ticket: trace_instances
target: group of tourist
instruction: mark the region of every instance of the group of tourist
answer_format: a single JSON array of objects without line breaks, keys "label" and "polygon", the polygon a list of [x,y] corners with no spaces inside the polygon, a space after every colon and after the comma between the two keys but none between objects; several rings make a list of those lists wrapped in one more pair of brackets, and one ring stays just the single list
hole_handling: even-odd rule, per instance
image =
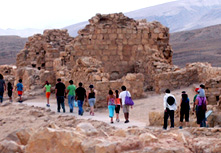
[{"label": "group of tourist", "polygon": [[[123,123],[129,123],[129,109],[130,105],[126,105],[125,102],[125,98],[128,94],[129,97],[131,97],[131,95],[129,91],[127,91],[125,86],[123,86],[121,87],[122,93],[121,91],[120,95],[118,90],[115,90],[115,96],[112,90],[109,90],[109,95],[107,97],[107,103],[109,112],[109,116],[111,120],[110,119],[110,123],[115,123],[113,122],[114,112],[116,113],[116,121],[118,122],[120,121],[119,116],[120,108],[123,108],[124,118],[125,116],[125,122]],[[131,108],[133,107],[132,105]]]},{"label": "group of tourist", "polygon": [[[200,127],[204,127],[208,126],[207,123],[206,113],[207,109],[207,105],[208,103],[206,99],[205,92],[205,87],[202,83],[200,86],[200,88],[195,88],[196,95],[194,96],[193,103],[193,112],[196,112],[197,122],[198,126]],[[175,97],[171,94],[169,89],[166,89],[164,99],[164,122],[163,129],[167,130],[167,123],[169,116],[170,118],[171,124],[170,128],[174,128],[174,112],[177,108],[177,102]],[[190,101],[186,92],[184,91],[182,91],[180,102],[180,127],[178,128],[182,129],[183,127],[183,122],[185,116],[186,127],[187,125],[188,127],[189,119],[190,105]]]},{"label": "group of tourist", "polygon": [[[57,112],[60,112],[61,107],[64,113],[65,111],[65,105],[64,100],[68,94],[68,104],[70,109],[70,113],[73,113],[74,105],[78,107],[78,115],[83,115],[84,111],[83,107],[84,101],[89,103],[90,107],[90,115],[94,116],[94,107],[96,100],[96,93],[93,85],[89,85],[89,90],[88,94],[80,81],[79,86],[77,89],[72,80],[69,81],[69,85],[67,89],[63,82],[62,84],[60,77],[59,79],[58,77],[57,82],[55,89],[55,93],[57,101]],[[121,86],[122,93],[115,89],[115,93],[110,89],[107,98],[107,102],[109,113],[110,123],[114,123],[113,119],[115,111],[116,115],[116,122],[120,122],[119,115],[120,109],[122,107],[125,119],[125,123],[129,123],[129,107],[134,107],[129,105],[125,104],[125,100],[126,96],[131,97],[130,91],[127,91],[125,86]],[[205,86],[201,83],[200,87],[195,89],[196,94],[193,100],[193,112],[196,112],[197,123],[199,127],[203,127],[207,126],[207,119],[205,115],[207,110],[207,105],[208,103],[206,99],[205,92]],[[174,112],[177,108],[177,102],[175,96],[171,94],[169,89],[166,89],[164,99],[164,122],[163,129],[167,129],[167,123],[169,116],[171,123],[171,128],[174,128]],[[184,90],[181,95],[180,104],[180,129],[184,128],[183,127],[183,121],[185,116],[186,127],[189,122],[190,102],[187,94]],[[13,88],[12,84],[8,81],[7,87],[2,75],[0,73],[0,102],[3,103],[3,95],[7,88],[8,92],[9,100],[12,102],[12,96]],[[16,88],[19,98],[19,102],[22,102],[22,96],[24,88],[22,83],[22,79],[19,79],[17,84],[15,88]],[[51,85],[47,80],[44,87],[46,94],[47,102],[46,106],[50,108],[49,100],[51,93]]]},{"label": "group of tourist", "polygon": [[[72,113],[74,108],[74,102],[77,101],[77,105],[79,109],[77,114],[82,116],[84,112],[83,107],[84,101],[89,103],[90,107],[90,115],[94,116],[94,107],[96,100],[95,95],[96,97],[96,93],[94,89],[94,86],[92,85],[89,86],[89,90],[88,94],[80,81],[79,86],[77,89],[72,80],[68,81],[70,85],[66,88],[63,82],[62,84],[60,77],[58,80],[57,78],[57,83],[55,89],[55,93],[57,100],[57,112],[60,112],[61,107],[65,113],[65,107],[64,100],[67,94],[68,96],[68,104],[70,109],[70,113]],[[118,122],[120,121],[119,116],[120,109],[122,106],[125,118],[125,123],[129,123],[129,106],[125,104],[125,98],[127,94],[130,98],[131,96],[130,91],[126,91],[126,88],[127,87],[123,86],[121,87],[122,91],[119,95],[119,90],[115,90],[115,95],[112,90],[109,90],[109,94],[107,97],[107,103],[109,112],[109,116],[111,120],[110,122],[113,123],[114,112],[116,112],[116,121]],[[44,87],[46,94],[47,102],[46,106],[50,108],[49,99],[51,91],[51,86],[47,80]]]},{"label": "group of tourist", "polygon": [[[3,101],[4,92],[7,90],[8,92],[9,101],[12,102],[12,99],[13,87],[11,83],[12,82],[8,82],[7,86],[6,88],[6,84],[3,78],[3,76],[4,75],[0,74],[0,103],[4,102]],[[22,102],[22,94],[23,88],[22,79],[19,79],[19,81],[16,86],[16,89],[18,93],[19,98],[19,102]]]}]

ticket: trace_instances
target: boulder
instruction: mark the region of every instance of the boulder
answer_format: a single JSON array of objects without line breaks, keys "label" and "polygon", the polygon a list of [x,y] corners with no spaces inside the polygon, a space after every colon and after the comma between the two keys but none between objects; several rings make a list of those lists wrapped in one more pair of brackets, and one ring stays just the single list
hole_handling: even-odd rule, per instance
[{"label": "boulder", "polygon": [[55,153],[82,153],[81,144],[83,140],[85,137],[84,136],[79,134],[72,131],[66,130],[46,128],[43,128],[41,129],[31,136],[26,147],[26,148],[25,152],[30,153]]},{"label": "boulder", "polygon": [[30,137],[33,133],[33,129],[30,129],[25,128],[18,130],[16,133],[16,134],[20,141],[20,144],[25,145],[27,145],[28,142]]},{"label": "boulder", "polygon": [[97,129],[90,123],[84,122],[83,123],[79,123],[76,127],[76,130],[83,133],[88,136],[96,135],[98,133]]},{"label": "boulder", "polygon": [[13,141],[4,140],[0,142],[0,152],[3,153],[24,153],[24,146],[21,146],[17,144],[17,143]]},{"label": "boulder", "polygon": [[150,133],[144,133],[140,135],[139,138],[140,141],[143,142],[144,146],[145,146],[152,142],[155,142],[159,139],[157,137]]}]

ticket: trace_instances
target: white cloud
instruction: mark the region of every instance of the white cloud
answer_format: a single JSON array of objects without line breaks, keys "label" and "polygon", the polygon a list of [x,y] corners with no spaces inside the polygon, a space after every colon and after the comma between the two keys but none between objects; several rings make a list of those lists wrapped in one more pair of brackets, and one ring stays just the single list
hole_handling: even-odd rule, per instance
[{"label": "white cloud", "polygon": [[7,28],[19,29],[28,28],[60,28],[76,23],[90,19],[93,16],[97,13],[108,14],[108,13],[125,12],[133,11],[134,10],[151,6],[175,0],[115,0],[111,0],[107,1],[103,0],[0,0],[0,28],[6,29]]}]

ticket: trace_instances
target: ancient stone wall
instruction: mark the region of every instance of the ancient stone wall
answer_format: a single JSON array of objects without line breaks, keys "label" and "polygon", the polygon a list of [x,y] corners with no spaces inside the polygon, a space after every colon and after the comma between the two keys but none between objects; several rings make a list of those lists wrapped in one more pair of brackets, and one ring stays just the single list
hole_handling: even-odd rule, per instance
[{"label": "ancient stone wall", "polygon": [[104,15],[98,14],[89,20],[90,24],[78,32],[79,34],[75,39],[68,35],[67,30],[45,30],[43,35],[37,34],[29,38],[23,50],[17,56],[17,69],[16,81],[20,78],[30,81],[24,85],[26,90],[34,90],[35,84],[39,89],[47,79],[54,86],[57,78],[61,78],[67,87],[71,78],[77,86],[78,82],[82,82],[86,88],[92,83],[97,90],[97,97],[98,105],[102,106],[109,89],[120,90],[121,85],[126,85],[134,98],[139,98],[143,96],[143,91],[149,91],[164,92],[165,88],[175,89],[195,83],[205,83],[209,79],[221,74],[220,68],[212,68],[210,64],[206,63],[198,63],[188,64],[183,70],[172,64],[172,50],[169,44],[169,29],[158,22],[148,22],[144,20],[137,21],[127,17],[120,13]]},{"label": "ancient stone wall", "polygon": [[155,82],[156,88],[156,92],[164,92],[166,88],[175,89],[180,88],[186,86],[188,86],[194,83],[200,83],[205,84],[207,80],[221,75],[221,69],[219,68],[214,68],[208,63],[198,63],[200,62],[195,63],[187,64],[185,68],[179,69],[179,68],[165,72],[157,74],[156,77]]},{"label": "ancient stone wall", "polygon": [[67,30],[45,30],[43,35],[39,34],[37,34],[31,37],[29,37],[24,48],[17,56],[16,64],[18,68],[21,67],[27,66],[39,69],[53,70],[53,63],[54,59],[59,57],[60,53],[58,53],[65,50],[65,45],[69,43],[73,38],[71,38],[67,32]]},{"label": "ancient stone wall", "polygon": [[221,75],[217,76],[219,77],[213,78],[212,78],[206,81],[205,86],[205,91],[207,99],[209,104],[217,105],[217,104],[221,99],[220,100],[221,96],[220,98],[221,94]]},{"label": "ancient stone wall", "polygon": [[85,56],[90,56],[95,58],[103,63],[104,67],[104,71],[110,74],[110,80],[118,79],[127,74],[135,72],[135,66],[137,61],[144,61],[147,57],[146,51],[151,53],[151,49],[156,49],[164,60],[169,63],[172,63],[172,52],[171,47],[169,44],[169,29],[165,27],[158,22],[149,23],[145,21],[136,21],[123,15],[122,12],[118,14],[114,14],[102,15],[98,14],[94,17],[89,20],[90,24],[83,29],[78,32],[79,34],[66,48],[68,55],[72,62],[72,59],[76,60],[80,57]]}]

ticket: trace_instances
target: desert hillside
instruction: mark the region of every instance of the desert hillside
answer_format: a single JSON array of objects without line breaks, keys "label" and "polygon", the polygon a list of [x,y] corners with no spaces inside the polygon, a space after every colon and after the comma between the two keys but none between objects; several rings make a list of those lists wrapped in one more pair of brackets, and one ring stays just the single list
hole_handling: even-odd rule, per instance
[{"label": "desert hillside", "polygon": [[16,55],[20,50],[24,48],[25,43],[27,40],[27,38],[22,38],[18,36],[0,36],[0,65],[5,64],[15,64],[16,59]]},{"label": "desert hillside", "polygon": [[172,33],[170,39],[170,43],[172,46],[174,52],[173,57],[173,64],[183,67],[188,63],[197,62],[208,62],[212,64],[212,66],[221,67],[221,43],[220,45],[221,39],[221,25],[215,25],[217,26],[212,26],[196,30],[186,31],[174,33]]}]

